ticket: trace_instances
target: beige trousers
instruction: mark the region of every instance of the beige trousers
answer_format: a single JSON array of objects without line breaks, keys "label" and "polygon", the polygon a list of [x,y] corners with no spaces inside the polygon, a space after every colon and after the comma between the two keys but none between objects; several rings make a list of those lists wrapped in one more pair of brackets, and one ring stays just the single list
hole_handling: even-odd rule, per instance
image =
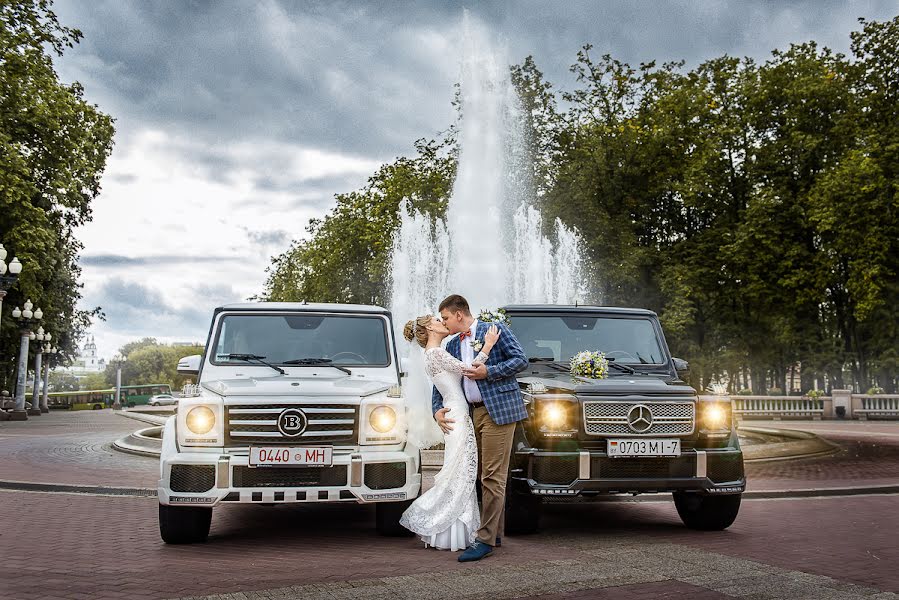
[{"label": "beige trousers", "polygon": [[514,433],[516,424],[497,425],[491,418],[486,408],[481,406],[473,409],[473,418],[479,457],[479,476],[482,488],[481,526],[476,537],[483,543],[493,546],[497,537],[503,535],[504,523],[505,493]]}]

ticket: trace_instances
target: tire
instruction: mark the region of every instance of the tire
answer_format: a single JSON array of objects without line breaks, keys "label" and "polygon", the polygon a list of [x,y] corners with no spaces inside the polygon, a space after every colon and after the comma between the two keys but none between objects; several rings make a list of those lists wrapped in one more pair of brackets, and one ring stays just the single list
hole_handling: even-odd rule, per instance
[{"label": "tire", "polygon": [[542,514],[542,499],[533,495],[507,490],[505,514],[505,532],[514,535],[523,535],[536,533],[539,529],[540,521]]},{"label": "tire", "polygon": [[180,507],[168,506],[159,504],[159,524],[161,539],[168,544],[184,544],[201,543],[206,541],[210,530],[212,512],[212,508],[196,507]]},{"label": "tire", "polygon": [[705,496],[694,493],[674,492],[673,497],[677,511],[685,526],[691,529],[707,531],[717,531],[726,529],[734,522],[738,514],[741,502],[741,494],[717,496]]},{"label": "tire", "polygon": [[126,405],[126,407],[131,408],[133,408],[137,405],[133,402],[128,402]]},{"label": "tire", "polygon": [[160,405],[156,402],[150,402],[149,405],[155,407]]},{"label": "tire", "polygon": [[92,410],[100,410],[104,407],[103,406],[99,404],[95,404],[92,406]]},{"label": "tire", "polygon": [[384,502],[376,504],[376,526],[377,532],[381,535],[391,537],[410,537],[415,534],[401,525],[400,526],[399,520],[404,511],[411,505],[412,501],[392,502]]}]

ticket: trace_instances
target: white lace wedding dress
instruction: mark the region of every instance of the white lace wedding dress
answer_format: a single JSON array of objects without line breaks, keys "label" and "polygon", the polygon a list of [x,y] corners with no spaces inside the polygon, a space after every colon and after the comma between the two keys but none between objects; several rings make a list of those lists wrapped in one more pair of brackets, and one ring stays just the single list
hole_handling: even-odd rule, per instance
[{"label": "white lace wedding dress", "polygon": [[[413,502],[400,518],[400,524],[419,535],[426,544],[439,549],[462,550],[472,543],[480,526],[480,515],[475,488],[477,473],[477,449],[473,425],[469,413],[468,405],[462,389],[462,363],[442,348],[433,348],[425,351],[425,363],[426,371],[443,398],[443,406],[450,409],[447,417],[455,420],[452,431],[445,435],[444,465],[435,477],[434,486]],[[474,361],[486,363],[486,357],[481,353]]]}]

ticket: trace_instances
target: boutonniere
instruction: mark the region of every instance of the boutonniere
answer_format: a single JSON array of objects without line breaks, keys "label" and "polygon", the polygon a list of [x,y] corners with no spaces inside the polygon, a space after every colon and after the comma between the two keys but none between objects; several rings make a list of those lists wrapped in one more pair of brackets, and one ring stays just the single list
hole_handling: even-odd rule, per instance
[{"label": "boutonniere", "polygon": [[470,342],[469,341],[470,345],[475,352],[480,352],[484,344],[484,342],[480,340],[475,339]]}]

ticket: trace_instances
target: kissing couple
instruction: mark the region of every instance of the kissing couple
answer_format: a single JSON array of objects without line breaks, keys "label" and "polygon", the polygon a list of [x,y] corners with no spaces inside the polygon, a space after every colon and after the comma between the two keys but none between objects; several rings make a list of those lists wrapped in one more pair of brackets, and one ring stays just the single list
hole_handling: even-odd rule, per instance
[{"label": "kissing couple", "polygon": [[[500,545],[503,531],[506,483],[516,423],[528,416],[515,375],[527,367],[527,358],[519,342],[504,324],[480,322],[472,316],[467,300],[459,295],[449,295],[439,306],[440,317],[425,315],[405,323],[404,336],[409,342],[416,342],[425,350],[425,369],[433,384],[432,403],[434,417],[445,436],[444,466],[435,476],[434,486],[418,498],[402,515],[399,523],[420,536],[427,546],[455,551],[466,548],[457,560],[461,562],[476,561],[488,556]],[[476,485],[478,477],[481,481],[482,508],[478,508]],[[457,333],[443,349],[442,343],[445,338]]]}]

